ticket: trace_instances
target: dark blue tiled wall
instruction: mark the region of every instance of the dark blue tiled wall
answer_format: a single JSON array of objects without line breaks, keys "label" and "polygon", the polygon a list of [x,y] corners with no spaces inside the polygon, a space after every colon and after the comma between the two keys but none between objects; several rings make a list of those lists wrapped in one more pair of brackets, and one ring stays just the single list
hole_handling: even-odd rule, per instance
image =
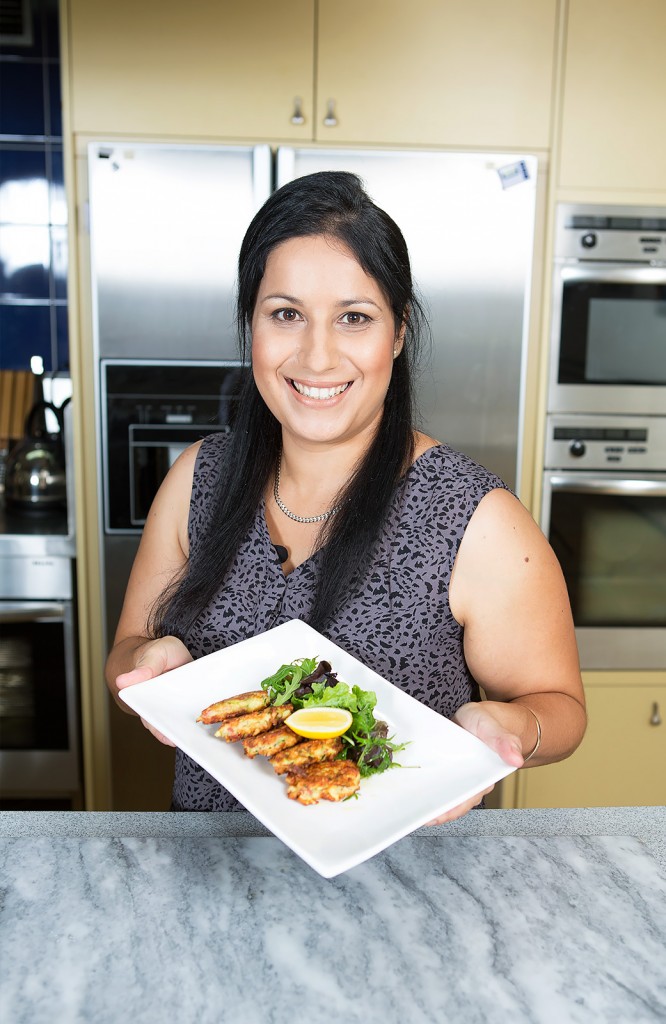
[{"label": "dark blue tiled wall", "polygon": [[68,371],[69,365],[67,328],[67,216],[64,188],[58,18],[58,0],[31,0],[31,39],[26,43],[0,45],[0,369],[29,369],[31,355],[42,355],[46,372]]}]

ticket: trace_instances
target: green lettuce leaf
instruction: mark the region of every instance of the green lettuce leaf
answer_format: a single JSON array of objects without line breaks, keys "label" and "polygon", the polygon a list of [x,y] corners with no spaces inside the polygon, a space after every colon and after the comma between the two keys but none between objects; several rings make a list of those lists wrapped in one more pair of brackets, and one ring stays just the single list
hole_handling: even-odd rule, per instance
[{"label": "green lettuce leaf", "polygon": [[317,665],[317,660],[309,658],[297,659],[290,664],[282,665],[272,676],[268,677],[261,682],[261,688],[268,692],[271,704],[280,705],[288,702],[293,693],[299,686],[302,679],[312,673]]}]

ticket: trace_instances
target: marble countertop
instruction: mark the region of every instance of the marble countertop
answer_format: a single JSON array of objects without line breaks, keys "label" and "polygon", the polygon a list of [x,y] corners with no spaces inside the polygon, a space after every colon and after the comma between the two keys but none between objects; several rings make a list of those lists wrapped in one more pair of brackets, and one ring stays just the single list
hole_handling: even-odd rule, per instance
[{"label": "marble countertop", "polygon": [[545,811],[478,811],[451,825],[421,829],[359,867],[328,881],[318,876],[248,814],[180,814],[0,813],[0,965],[0,1019],[14,1023],[168,1021],[255,1024],[317,1024],[321,1021],[493,1024],[497,1022],[551,1024],[666,1021],[666,807]]}]

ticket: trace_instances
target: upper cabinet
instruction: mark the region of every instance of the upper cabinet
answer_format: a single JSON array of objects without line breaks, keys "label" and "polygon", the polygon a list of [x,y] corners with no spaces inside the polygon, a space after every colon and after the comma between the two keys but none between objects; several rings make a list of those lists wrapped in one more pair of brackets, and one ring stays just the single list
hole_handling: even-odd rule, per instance
[{"label": "upper cabinet", "polygon": [[663,190],[666,186],[666,62],[663,55],[666,38],[666,1],[655,0],[569,0],[562,116],[561,153],[558,184],[562,188],[581,188],[647,190]]},{"label": "upper cabinet", "polygon": [[478,0],[467,4],[452,0],[318,0],[317,107],[315,138],[319,141],[417,144],[491,148],[544,149],[549,146],[551,97],[556,38],[557,0],[512,0],[512,4],[499,4],[494,0]]},{"label": "upper cabinet", "polygon": [[466,4],[453,0],[316,0],[205,0],[189,6],[173,0],[68,0],[72,130],[84,133],[192,138],[265,139],[335,143],[428,145],[529,150],[548,148],[558,0],[514,0],[510,5],[487,0]]},{"label": "upper cabinet", "polygon": [[262,138],[278,136],[289,140],[312,139],[312,86],[314,70],[314,0],[284,0],[269,3],[264,0],[202,0],[190,5],[172,0],[68,0],[72,130],[80,133],[152,136]]}]

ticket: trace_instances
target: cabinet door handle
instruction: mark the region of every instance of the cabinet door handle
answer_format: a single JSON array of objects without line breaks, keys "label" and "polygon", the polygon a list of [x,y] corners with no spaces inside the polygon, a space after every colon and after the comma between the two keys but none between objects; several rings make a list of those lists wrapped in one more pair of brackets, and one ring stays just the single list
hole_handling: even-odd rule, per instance
[{"label": "cabinet door handle", "polygon": [[293,114],[290,120],[293,125],[301,125],[305,123],[305,119],[302,107],[302,97],[295,97],[294,100]]},{"label": "cabinet door handle", "polygon": [[330,99],[327,101],[326,114],[323,121],[324,126],[331,127],[337,126],[338,120],[335,111],[335,99]]},{"label": "cabinet door handle", "polygon": [[654,726],[658,726],[662,724],[662,719],[660,713],[659,704],[655,701],[652,706],[652,712],[650,718],[650,724]]}]

